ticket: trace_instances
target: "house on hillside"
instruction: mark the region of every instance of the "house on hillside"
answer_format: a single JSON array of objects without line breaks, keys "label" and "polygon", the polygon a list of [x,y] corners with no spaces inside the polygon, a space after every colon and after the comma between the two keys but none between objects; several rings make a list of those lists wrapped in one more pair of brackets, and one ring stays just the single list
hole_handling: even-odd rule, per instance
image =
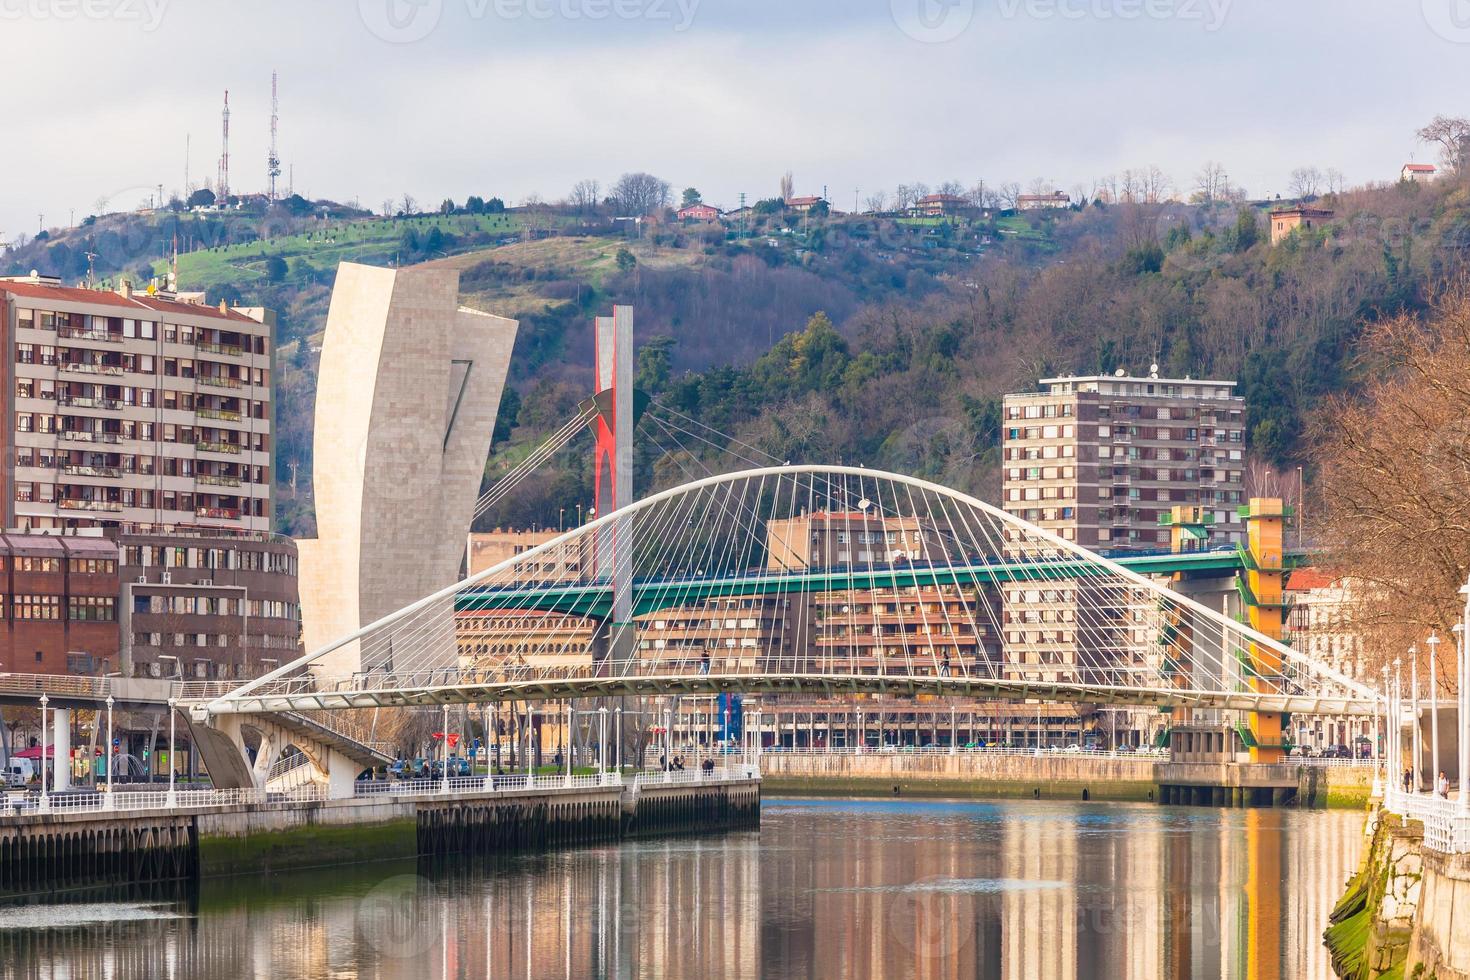
[{"label": "house on hillside", "polygon": [[806,214],[819,206],[825,206],[830,209],[828,202],[820,196],[804,196],[787,199],[784,203],[788,209],[799,214]]},{"label": "house on hillside", "polygon": [[702,202],[696,202],[679,209],[676,213],[678,220],[685,222],[714,222],[720,218],[721,213],[718,208]]},{"label": "house on hillside", "polygon": [[1332,210],[1304,207],[1292,207],[1270,211],[1272,245],[1276,245],[1298,229],[1308,229],[1325,224],[1333,218],[1334,214]]},{"label": "house on hillside", "polygon": [[953,216],[968,213],[975,210],[971,202],[963,196],[951,194],[938,193],[926,195],[909,208],[910,217],[936,217]]},{"label": "house on hillside", "polygon": [[755,216],[755,209],[751,206],[747,205],[742,207],[723,212],[721,219],[728,223],[738,223],[742,221],[752,221]]},{"label": "house on hillside", "polygon": [[1048,194],[1025,194],[1017,196],[1017,210],[1024,211],[1070,208],[1071,203],[1069,195],[1062,191],[1058,190]]},{"label": "house on hillside", "polygon": [[1403,166],[1400,177],[1401,181],[1416,183],[1423,183],[1431,181],[1437,176],[1437,168],[1433,165],[1428,164],[1408,163]]}]

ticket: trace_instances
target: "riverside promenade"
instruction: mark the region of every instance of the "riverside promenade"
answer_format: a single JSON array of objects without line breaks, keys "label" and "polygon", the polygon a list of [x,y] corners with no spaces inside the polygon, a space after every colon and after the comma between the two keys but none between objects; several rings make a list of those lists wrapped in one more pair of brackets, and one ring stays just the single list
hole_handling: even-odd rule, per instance
[{"label": "riverside promenade", "polygon": [[[1139,753],[1037,751],[1022,749],[928,747],[896,751],[860,751],[853,749],[763,751],[759,761],[767,793],[942,796],[962,798],[1137,801],[1213,805],[1279,805],[1360,807],[1369,802],[1375,767],[1368,761],[1306,758],[1272,766],[1226,766],[1170,762],[1167,756]],[[1258,794],[1224,792],[1233,771],[1260,784],[1237,787],[1267,791]]]},{"label": "riverside promenade", "polygon": [[315,786],[280,794],[254,790],[85,793],[51,797],[43,803],[33,798],[0,814],[0,891],[23,892],[110,882],[139,883],[437,855],[543,849],[663,834],[713,832],[759,825],[760,773],[752,766],[732,766],[713,770],[624,774],[470,777],[436,780],[360,783],[352,799],[329,799]]}]

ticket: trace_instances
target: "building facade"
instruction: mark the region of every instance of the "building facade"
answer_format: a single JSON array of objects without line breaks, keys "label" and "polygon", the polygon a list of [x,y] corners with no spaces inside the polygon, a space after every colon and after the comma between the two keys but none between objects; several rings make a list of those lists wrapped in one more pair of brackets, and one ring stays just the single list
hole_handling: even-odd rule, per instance
[{"label": "building facade", "polygon": [[[1298,568],[1287,579],[1286,594],[1290,607],[1287,616],[1287,638],[1291,645],[1313,660],[1361,683],[1373,685],[1374,679],[1369,673],[1363,636],[1351,627],[1351,613],[1355,588],[1351,581],[1316,568]],[[1354,749],[1358,739],[1371,737],[1376,726],[1368,719],[1318,715],[1296,717],[1291,734],[1294,744],[1313,751],[1342,746]]]},{"label": "building facade", "polygon": [[1117,375],[1041,379],[1041,392],[1005,395],[1002,441],[1004,510],[1082,546],[1097,551],[1168,549],[1171,532],[1165,521],[1175,504],[1197,505],[1209,509],[1209,544],[1224,544],[1243,540],[1244,527],[1235,511],[1244,500],[1244,401],[1234,393],[1234,382]]},{"label": "building facade", "polygon": [[119,595],[118,551],[115,543],[104,538],[37,534],[7,533],[0,537],[0,673],[18,673],[102,675],[119,671],[118,599]]},{"label": "building facade", "polygon": [[268,311],[216,308],[165,294],[134,293],[126,284],[116,292],[63,287],[58,280],[34,276],[0,280],[0,391],[4,391],[0,432],[5,458],[0,480],[4,527],[28,530],[55,530],[137,524],[193,525],[268,530],[272,520],[274,318]]},{"label": "building facade", "polygon": [[117,533],[114,544],[120,563],[118,609],[121,673],[135,677],[177,677],[193,680],[233,680],[256,676],[300,656],[301,624],[296,543],[287,536],[261,533],[223,533],[181,529],[137,529]]},{"label": "building facade", "polygon": [[1288,208],[1270,211],[1271,237],[1271,245],[1276,245],[1299,229],[1309,230],[1327,223],[1334,217],[1334,211],[1307,207]]}]

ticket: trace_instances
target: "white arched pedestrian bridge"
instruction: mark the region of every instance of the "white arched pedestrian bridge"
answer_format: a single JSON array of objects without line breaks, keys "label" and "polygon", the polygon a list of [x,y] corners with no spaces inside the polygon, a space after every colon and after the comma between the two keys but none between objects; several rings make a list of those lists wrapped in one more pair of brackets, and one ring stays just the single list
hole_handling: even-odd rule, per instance
[{"label": "white arched pedestrian bridge", "polygon": [[463,580],[234,690],[185,689],[199,715],[702,693],[925,694],[1272,712],[1372,715],[1383,707],[1380,697],[1359,683],[1248,627],[1229,613],[1175,591],[1158,571],[1223,564],[1217,552],[1132,561],[1103,557],[963,493],[921,479],[845,466],[780,466],[707,477],[655,494]]}]

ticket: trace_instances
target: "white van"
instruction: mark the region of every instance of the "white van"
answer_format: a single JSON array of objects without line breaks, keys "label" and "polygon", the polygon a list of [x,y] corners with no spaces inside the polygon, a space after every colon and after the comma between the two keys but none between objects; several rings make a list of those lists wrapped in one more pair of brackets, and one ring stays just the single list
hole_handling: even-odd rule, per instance
[{"label": "white van", "polygon": [[36,770],[33,760],[22,758],[12,758],[7,765],[5,772],[6,785],[12,787],[27,785],[34,778]]}]

